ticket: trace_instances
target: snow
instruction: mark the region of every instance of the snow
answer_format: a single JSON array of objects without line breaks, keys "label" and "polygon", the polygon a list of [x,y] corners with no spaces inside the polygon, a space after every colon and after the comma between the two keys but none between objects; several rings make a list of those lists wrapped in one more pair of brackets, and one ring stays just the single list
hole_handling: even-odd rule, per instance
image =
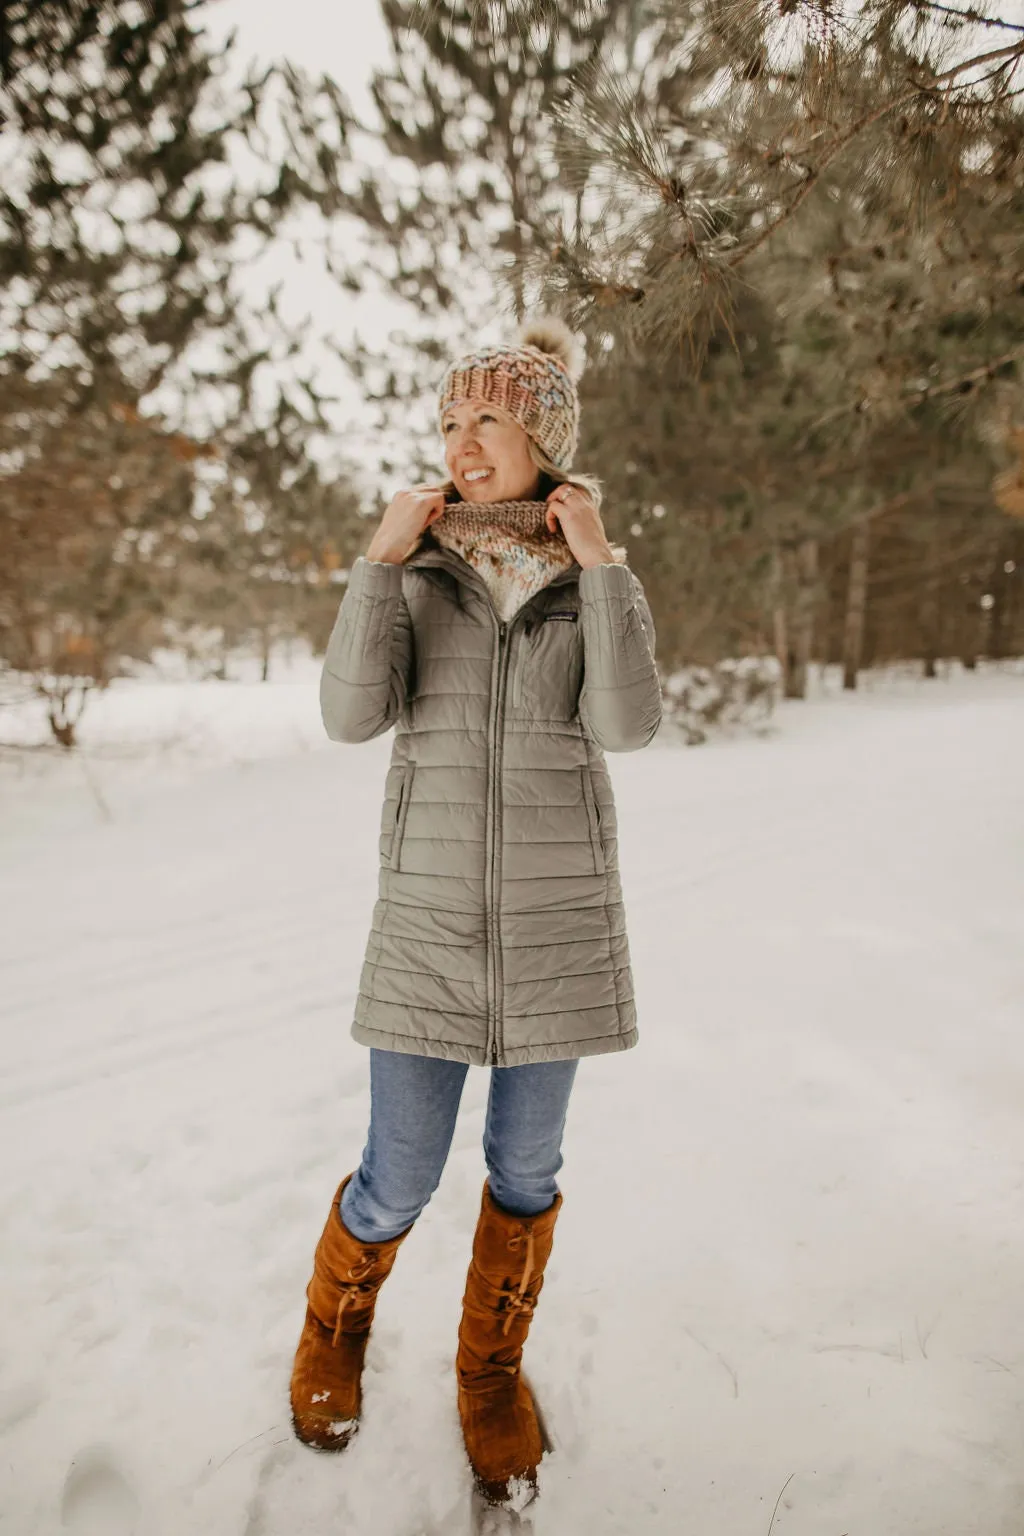
[{"label": "snow", "polygon": [[[612,758],[643,1036],[637,1051],[584,1062],[570,1113],[560,1228],[526,1358],[556,1448],[542,1466],[536,1536],[648,1536],[689,1531],[725,1536],[1009,1536],[1020,1531],[1024,1244],[1024,804],[1024,676],[992,672],[925,684],[904,679],[782,710],[773,734]],[[468,1529],[469,1478],[458,1434],[451,1358],[483,1167],[480,1145],[487,1074],[472,1071],[446,1179],[383,1289],[368,1359],[364,1424],[340,1458],[311,1453],[291,1437],[286,1391],[312,1253],[336,1185],[360,1155],[367,1113],[367,1055],[347,1034],[376,875],[377,816],[389,743],[335,747],[320,736],[314,669],[298,667],[279,684],[127,684],[114,688],[82,725],[88,763],[0,763],[3,1077],[0,1086],[0,1531],[17,1536],[322,1536],[459,1536]]]}]

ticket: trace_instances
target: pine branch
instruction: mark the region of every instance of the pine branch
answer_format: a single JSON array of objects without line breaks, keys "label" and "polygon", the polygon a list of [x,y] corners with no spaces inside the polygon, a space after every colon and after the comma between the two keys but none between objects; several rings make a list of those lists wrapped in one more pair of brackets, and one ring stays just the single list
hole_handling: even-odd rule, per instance
[{"label": "pine branch", "polygon": [[[1021,42],[979,54],[954,66],[947,70],[931,77],[928,86],[932,87],[953,80],[959,75],[975,67],[1001,59],[1024,59],[1024,39]],[[1024,31],[1024,27],[1018,30]],[[972,82],[964,82],[968,85]]]},{"label": "pine branch", "polygon": [[993,28],[1000,28],[1024,34],[1024,25],[1011,22],[1001,18],[990,17],[974,9],[964,10],[938,3],[938,0],[914,0],[914,9],[930,11],[956,18],[966,22]]},{"label": "pine branch", "polygon": [[988,382],[1014,363],[1024,359],[1024,346],[1020,346],[971,370],[923,389],[907,391],[900,398],[910,404],[920,404],[932,399],[951,394],[962,394],[970,392],[976,384]]},{"label": "pine branch", "polygon": [[[470,0],[469,13],[474,26],[488,29],[496,36],[514,34],[523,40],[527,37],[531,28],[537,25],[549,26],[557,23],[560,19],[558,0]],[[410,24],[420,27],[443,18],[451,0],[413,0],[410,12]]]},{"label": "pine branch", "polygon": [[[1018,61],[1024,58],[1024,41],[977,55],[931,78],[928,82],[915,86],[913,90],[864,114],[840,134],[814,168],[808,168],[804,181],[792,201],[749,242],[729,258],[729,267],[738,267],[775,235],[779,229],[791,220],[829,167],[848,147],[868,129],[896,111],[907,108],[923,95],[930,95],[936,85],[954,81],[957,76],[986,62],[1004,60],[1003,68],[1011,60]],[[789,152],[788,158],[800,158],[801,151]],[[969,81],[962,84],[968,86],[977,82]]]},{"label": "pine branch", "polygon": [[853,520],[852,526],[857,526],[861,524],[875,522],[891,513],[902,509],[906,507],[923,494],[930,492],[931,485],[919,487],[912,491],[903,492],[878,502],[861,517]]},{"label": "pine branch", "polygon": [[[893,405],[920,405],[930,400],[954,394],[971,392],[975,385],[988,382],[1014,363],[1024,359],[1024,345],[1013,349],[976,367],[930,386],[919,388],[904,389],[893,398]],[[845,417],[863,412],[869,408],[869,402],[862,397],[853,402],[847,402],[820,416],[811,424],[797,446],[797,452],[806,451],[816,433],[823,428]]]}]

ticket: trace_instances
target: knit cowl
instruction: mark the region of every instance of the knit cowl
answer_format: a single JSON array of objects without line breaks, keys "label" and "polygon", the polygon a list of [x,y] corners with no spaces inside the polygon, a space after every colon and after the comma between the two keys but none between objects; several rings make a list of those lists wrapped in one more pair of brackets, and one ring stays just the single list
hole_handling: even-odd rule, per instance
[{"label": "knit cowl", "polygon": [[574,558],[562,534],[549,532],[545,520],[548,509],[547,501],[510,501],[486,503],[452,502],[430,530],[438,544],[462,557],[484,581],[499,619],[507,621],[536,593],[573,565]]}]

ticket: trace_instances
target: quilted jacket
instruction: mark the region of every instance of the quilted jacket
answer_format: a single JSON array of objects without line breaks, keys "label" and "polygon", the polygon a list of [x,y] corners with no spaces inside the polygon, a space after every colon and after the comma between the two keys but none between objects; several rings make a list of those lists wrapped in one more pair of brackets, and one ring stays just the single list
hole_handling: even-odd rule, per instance
[{"label": "quilted jacket", "polygon": [[637,579],[625,565],[571,568],[542,589],[507,623],[500,623],[482,580],[463,559],[428,537],[405,565],[355,562],[327,650],[321,685],[321,714],[334,741],[364,742],[396,726],[380,831],[380,880],[352,1030],[357,1041],[380,1048],[477,1064],[509,1066],[627,1049],[637,1041],[636,1017],[617,855],[615,808],[603,750],[633,750],[650,742],[662,714],[651,616]]}]

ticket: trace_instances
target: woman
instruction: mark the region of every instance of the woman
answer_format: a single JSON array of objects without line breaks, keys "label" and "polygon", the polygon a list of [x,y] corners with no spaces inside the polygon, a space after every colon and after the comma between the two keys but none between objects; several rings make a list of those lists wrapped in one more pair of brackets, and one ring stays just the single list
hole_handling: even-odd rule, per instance
[{"label": "woman", "polygon": [[550,319],[527,329],[519,345],[486,349],[454,363],[443,380],[439,406],[450,485],[396,495],[351,576],[327,650],[321,688],[322,716],[331,739],[360,743],[396,726],[380,839],[380,883],[352,1033],[371,1048],[371,1125],[361,1165],[339,1188],[319,1244],[290,1391],[296,1434],[317,1449],[341,1449],[358,1427],[363,1361],[377,1294],[404,1238],[436,1189],[449,1151],[462,1087],[470,1064],[492,1068],[484,1145],[488,1172],[467,1282],[456,1364],[460,1420],[477,1485],[493,1504],[531,1494],[543,1448],[537,1414],[519,1365],[562,1202],[555,1183],[568,1101],[579,1058],[635,1044],[635,1012],[617,862],[614,806],[602,750],[640,749],[653,737],[662,716],[651,619],[640,585],[606,540],[594,483],[569,476],[579,420],[575,337]]}]

